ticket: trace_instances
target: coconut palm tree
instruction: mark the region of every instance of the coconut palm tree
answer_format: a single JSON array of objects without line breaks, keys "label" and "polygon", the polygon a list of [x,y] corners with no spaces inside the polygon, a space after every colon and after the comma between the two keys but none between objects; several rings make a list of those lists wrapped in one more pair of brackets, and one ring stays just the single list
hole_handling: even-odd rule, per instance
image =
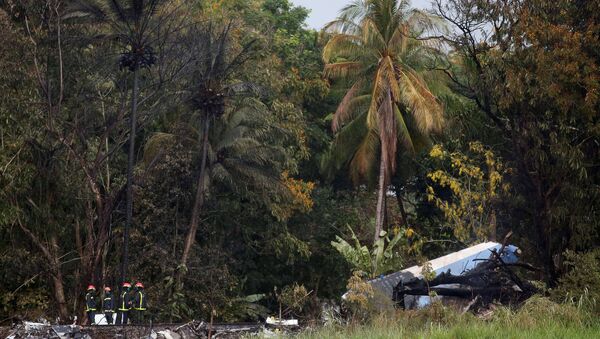
[{"label": "coconut palm tree", "polygon": [[137,115],[139,95],[139,77],[141,69],[148,68],[155,64],[156,58],[153,48],[159,23],[156,19],[159,8],[167,0],[74,0],[69,3],[69,9],[66,18],[83,18],[97,23],[109,25],[110,31],[109,36],[119,43],[123,49],[119,61],[120,67],[131,72],[133,77],[131,104],[129,143],[127,174],[126,205],[126,221],[124,231],[123,254],[121,272],[121,282],[127,276],[129,231],[133,215],[133,170],[135,163],[135,144],[137,121]]},{"label": "coconut palm tree", "polygon": [[[386,195],[391,177],[396,170],[397,154],[401,151],[410,154],[422,145],[430,134],[441,130],[443,123],[443,107],[428,86],[429,74],[424,66],[436,58],[439,52],[429,40],[416,38],[435,27],[433,19],[419,11],[409,9],[407,0],[356,0],[342,9],[340,17],[326,26],[326,32],[332,36],[324,48],[325,75],[332,80],[349,86],[333,117],[332,128],[336,136],[327,160],[336,170],[349,164],[351,176],[355,182],[373,177],[378,168],[378,191],[375,240],[379,238],[384,223]],[[379,168],[375,167],[379,159]]]}]

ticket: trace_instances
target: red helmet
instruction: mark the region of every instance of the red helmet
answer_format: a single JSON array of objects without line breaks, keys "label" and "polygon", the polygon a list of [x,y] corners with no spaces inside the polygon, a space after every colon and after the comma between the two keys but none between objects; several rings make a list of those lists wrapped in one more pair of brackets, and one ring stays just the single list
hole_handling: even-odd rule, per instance
[{"label": "red helmet", "polygon": [[103,289],[108,292],[112,290],[111,289],[109,286],[107,286]]},{"label": "red helmet", "polygon": [[127,282],[124,282],[122,286],[126,288],[130,288],[131,286],[131,284]]},{"label": "red helmet", "polygon": [[135,287],[144,288],[143,284],[141,282],[137,282],[135,285]]},{"label": "red helmet", "polygon": [[95,286],[90,284],[89,286],[88,284],[87,290],[96,290]]}]

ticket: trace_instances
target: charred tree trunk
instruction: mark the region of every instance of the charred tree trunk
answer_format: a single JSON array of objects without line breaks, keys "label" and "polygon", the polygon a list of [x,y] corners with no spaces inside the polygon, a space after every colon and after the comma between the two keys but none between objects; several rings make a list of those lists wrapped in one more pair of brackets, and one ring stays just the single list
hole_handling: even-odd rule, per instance
[{"label": "charred tree trunk", "polygon": [[68,320],[68,316],[69,314],[65,296],[64,287],[64,282],[61,270],[61,264],[59,258],[57,254],[58,246],[56,235],[53,235],[50,240],[50,244],[52,249],[49,253],[53,253],[51,260],[52,260],[52,264],[51,277],[53,286],[54,294],[55,299],[58,306],[58,313],[61,320],[64,321]]},{"label": "charred tree trunk", "polygon": [[[197,184],[197,188],[195,198],[189,229],[186,238],[180,264],[181,268],[184,270],[189,258],[192,246],[195,242],[196,235],[199,224],[200,215],[205,199],[205,182],[209,142],[208,135],[210,127],[210,121],[208,115],[205,118],[203,129],[202,154],[200,171]],[[178,278],[178,284],[181,285],[184,272],[180,270],[177,274]]]},{"label": "charred tree trunk", "polygon": [[138,101],[139,71],[137,67],[134,70],[134,80],[132,92],[132,105],[130,121],[129,150],[128,156],[127,179],[126,204],[126,220],[123,239],[123,254],[121,270],[120,284],[124,282],[128,272],[127,271],[129,262],[128,258],[129,244],[129,231],[131,226],[133,214],[133,171],[135,160],[135,148],[136,126],[136,117]]}]

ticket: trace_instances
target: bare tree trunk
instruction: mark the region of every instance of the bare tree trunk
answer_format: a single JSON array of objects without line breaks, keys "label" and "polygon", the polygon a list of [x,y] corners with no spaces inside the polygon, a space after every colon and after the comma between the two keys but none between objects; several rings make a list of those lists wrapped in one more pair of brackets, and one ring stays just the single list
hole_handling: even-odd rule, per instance
[{"label": "bare tree trunk", "polygon": [[69,316],[64,290],[63,277],[60,269],[58,269],[52,273],[52,280],[54,292],[54,296],[58,307],[58,312],[61,322],[64,322],[68,320]]},{"label": "bare tree trunk", "polygon": [[[183,253],[181,259],[180,265],[184,266],[187,264],[192,246],[194,243],[199,223],[200,213],[204,203],[205,193],[205,183],[206,169],[208,150],[208,134],[210,126],[210,121],[208,116],[204,120],[203,136],[201,166],[197,185],[197,189],[189,228],[184,245]],[[180,278],[182,273],[179,273]],[[179,281],[180,285],[181,281]]]},{"label": "bare tree trunk", "polygon": [[386,165],[384,159],[383,155],[381,156],[379,180],[378,195],[376,215],[376,224],[374,237],[374,241],[378,240],[381,232],[384,228],[385,220],[385,203],[387,191]]},{"label": "bare tree trunk", "polygon": [[213,328],[214,320],[214,310],[215,309],[211,308],[211,312],[209,328],[208,333],[207,335],[208,339],[211,339],[212,337]]},{"label": "bare tree trunk", "polygon": [[56,235],[52,235],[50,238],[50,243],[45,244],[27,227],[18,219],[18,224],[25,234],[30,237],[34,245],[38,247],[44,256],[48,265],[53,285],[53,292],[55,300],[58,306],[58,310],[59,316],[63,321],[68,319],[68,310],[65,296],[63,279],[61,269],[60,260],[57,254],[58,246]]},{"label": "bare tree trunk", "polygon": [[126,207],[126,221],[124,230],[123,245],[123,254],[121,270],[120,285],[124,282],[127,275],[128,264],[128,253],[129,231],[131,226],[133,213],[133,169],[135,161],[135,148],[136,126],[136,118],[138,99],[138,93],[139,71],[136,66],[134,73],[134,81],[132,93],[132,103],[130,127],[129,146],[127,176]]},{"label": "bare tree trunk", "polygon": [[56,238],[56,234],[51,236],[50,243],[52,250],[49,252],[53,254],[52,258],[52,268],[51,273],[55,299],[58,306],[58,311],[60,319],[64,322],[64,321],[68,320],[68,316],[69,314],[66,301],[64,289],[64,283],[62,274],[61,269],[61,265],[58,256],[56,252],[58,248],[58,243]]}]

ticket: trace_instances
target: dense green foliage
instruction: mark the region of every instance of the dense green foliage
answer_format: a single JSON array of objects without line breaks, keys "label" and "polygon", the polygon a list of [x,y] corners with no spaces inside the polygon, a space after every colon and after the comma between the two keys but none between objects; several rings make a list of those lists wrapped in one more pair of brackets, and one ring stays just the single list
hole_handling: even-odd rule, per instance
[{"label": "dense green foliage", "polygon": [[[317,316],[324,300],[338,300],[354,271],[361,270],[374,277],[488,239],[502,238],[510,229],[526,260],[541,268],[530,277],[546,283],[553,300],[572,302],[597,298],[600,234],[600,94],[600,23],[598,1],[439,0],[430,14],[411,10],[405,1],[381,0],[352,1],[339,18],[320,33],[304,26],[309,11],[286,0],[164,0],[158,1],[0,0],[0,317],[0,322],[17,319],[82,317],[84,288],[89,284],[119,286],[125,242],[130,247],[125,280],[145,282],[150,316],[156,321],[180,321],[199,318],[226,321],[254,320],[278,311],[282,299],[297,316]],[[539,323],[523,330],[539,336],[553,330],[575,333],[574,324]],[[462,337],[459,327],[441,327],[413,334],[434,337],[446,329]],[[463,320],[475,329],[486,333],[504,327]],[[133,202],[128,235],[128,201]],[[586,311],[597,312],[599,307],[591,301]]]}]

